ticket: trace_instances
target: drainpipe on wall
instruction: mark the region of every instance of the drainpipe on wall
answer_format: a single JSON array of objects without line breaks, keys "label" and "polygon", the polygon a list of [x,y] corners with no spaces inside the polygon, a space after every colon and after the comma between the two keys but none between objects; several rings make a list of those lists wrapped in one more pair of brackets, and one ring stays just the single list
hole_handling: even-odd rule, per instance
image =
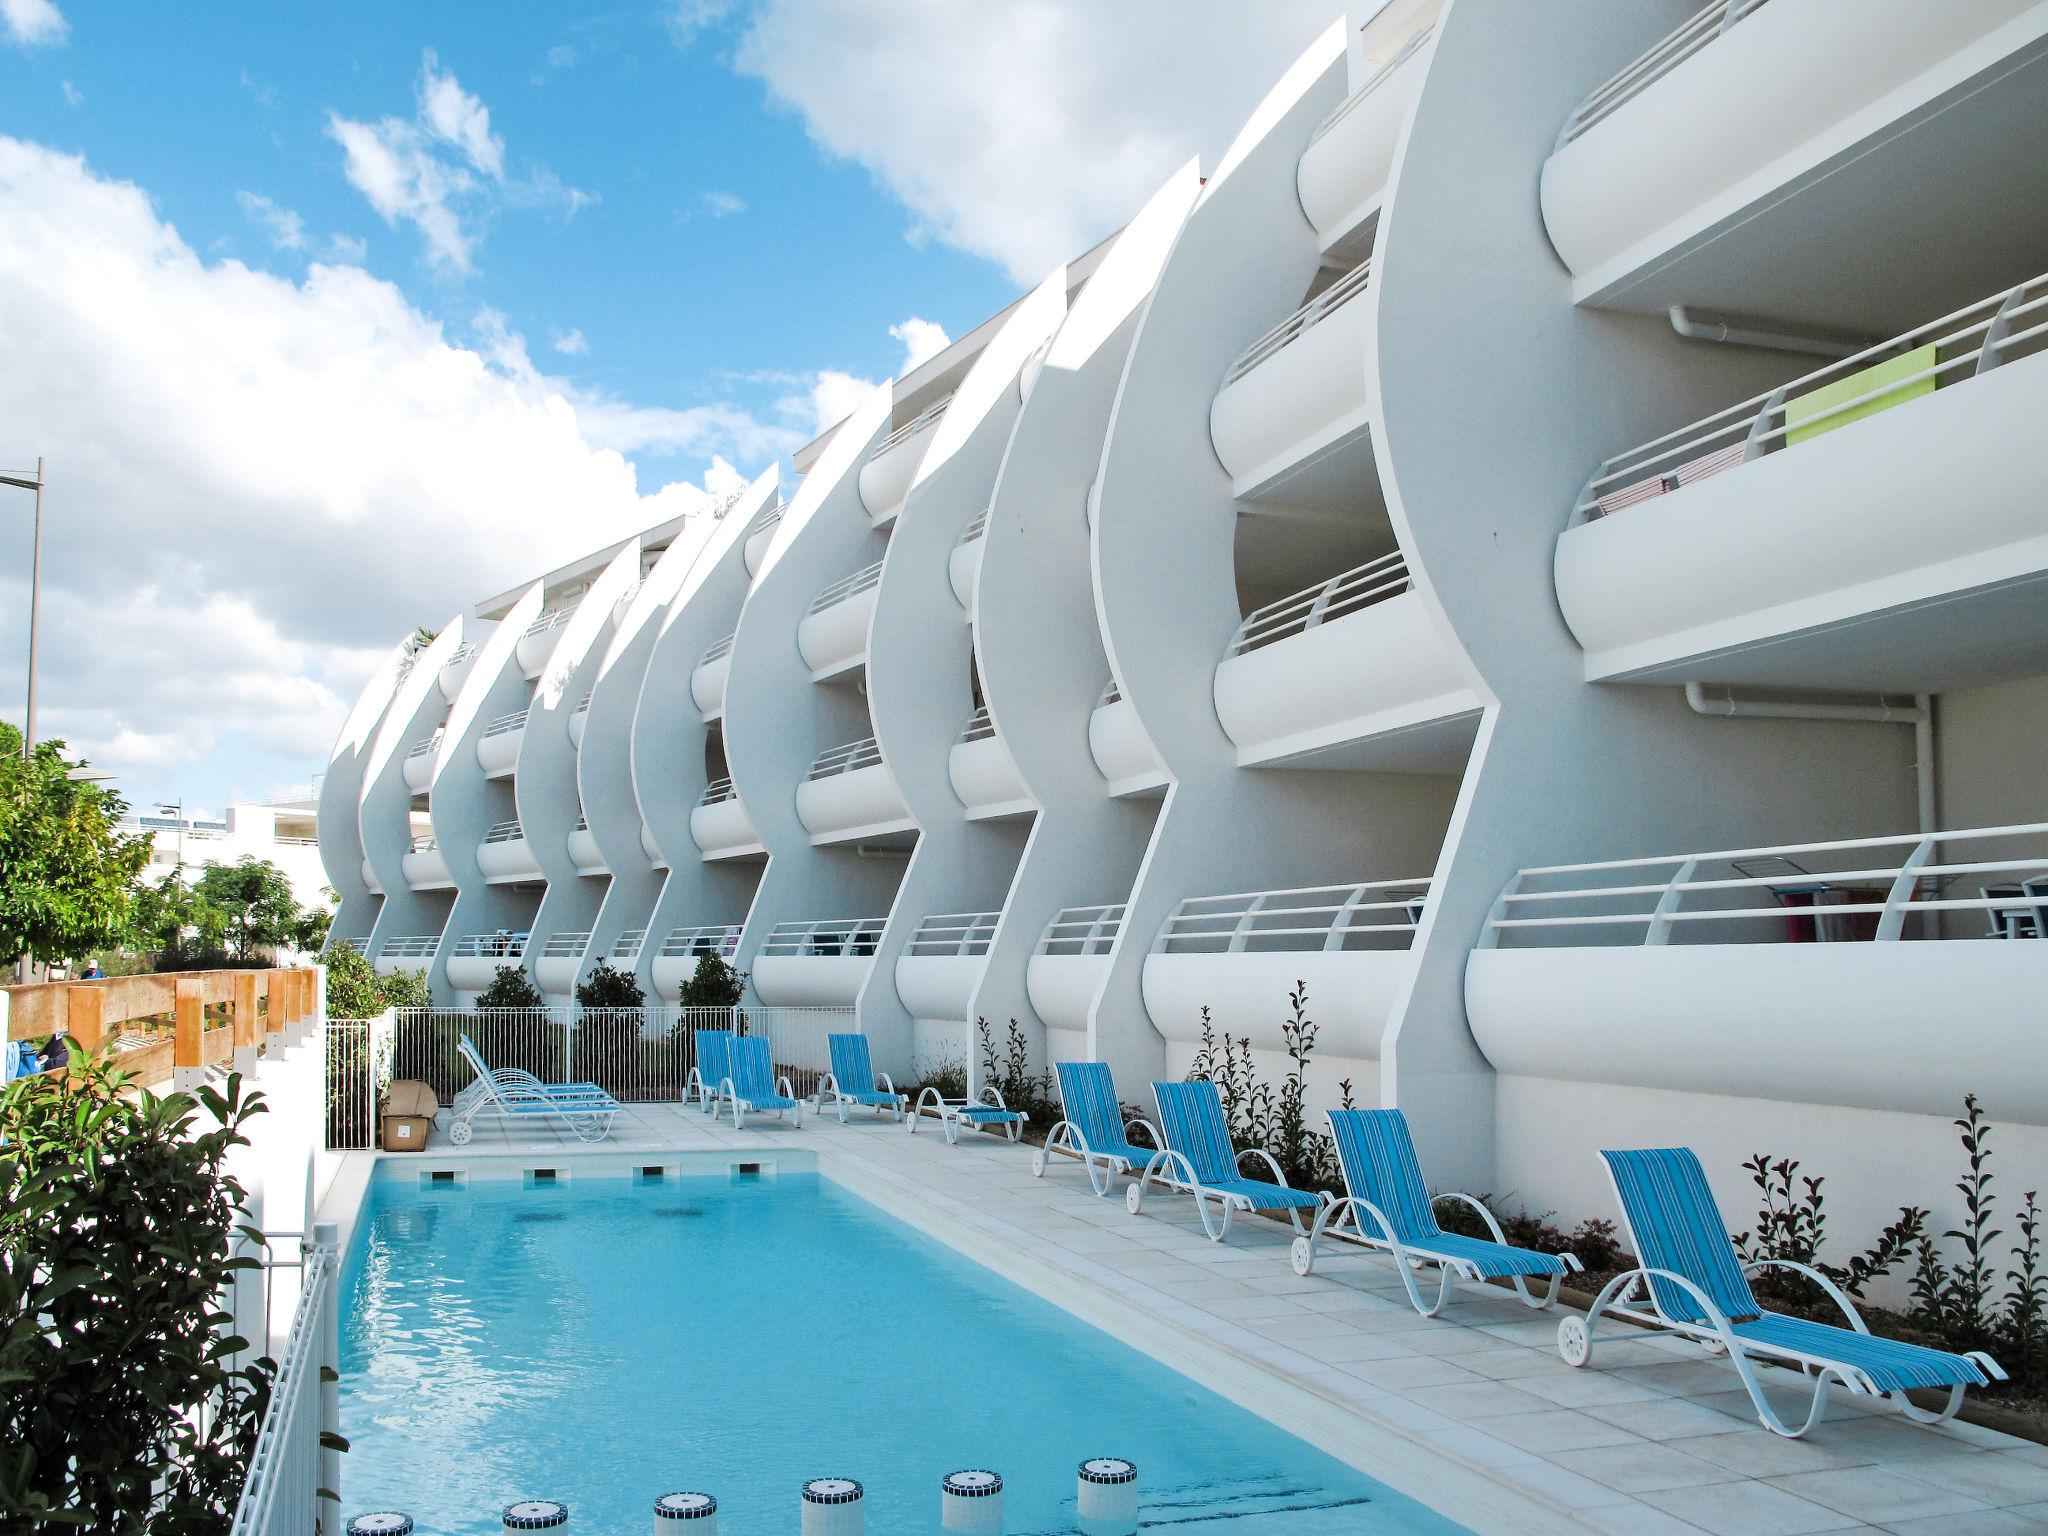
[{"label": "drainpipe on wall", "polygon": [[1697,312],[1684,305],[1673,305],[1667,312],[1673,331],[1685,338],[1716,343],[1837,359],[1850,358],[1878,344],[1883,338],[1867,338],[1842,332],[1774,328],[1739,317]]}]

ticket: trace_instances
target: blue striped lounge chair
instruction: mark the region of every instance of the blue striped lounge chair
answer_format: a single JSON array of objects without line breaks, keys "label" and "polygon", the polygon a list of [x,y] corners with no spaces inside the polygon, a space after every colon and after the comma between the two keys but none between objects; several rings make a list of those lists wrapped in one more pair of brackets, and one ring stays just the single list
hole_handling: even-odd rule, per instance
[{"label": "blue striped lounge chair", "polygon": [[[1319,1212],[1309,1234],[1294,1241],[1291,1257],[1296,1274],[1311,1274],[1319,1243],[1339,1240],[1391,1254],[1412,1305],[1424,1316],[1436,1316],[1447,1302],[1452,1280],[1510,1279],[1524,1304],[1540,1309],[1553,1304],[1564,1275],[1582,1269],[1574,1254],[1548,1255],[1509,1244],[1493,1215],[1474,1196],[1454,1191],[1431,1197],[1424,1183],[1406,1117],[1401,1110],[1330,1110],[1328,1114],[1347,1194]],[[1452,1200],[1471,1207],[1490,1233],[1490,1240],[1444,1233],[1434,1215],[1436,1203]],[[1436,1301],[1426,1306],[1413,1274],[1418,1263],[1433,1264],[1440,1275]],[[1530,1276],[1548,1276],[1547,1293],[1532,1296],[1525,1279]]]},{"label": "blue striped lounge chair", "polygon": [[794,1097],[788,1077],[774,1078],[769,1040],[764,1036],[735,1036],[729,1041],[727,1074],[717,1089],[720,1104],[730,1102],[735,1129],[740,1128],[743,1114],[766,1112],[790,1115],[792,1125],[801,1125],[801,1102]]},{"label": "blue striped lounge chair", "polygon": [[983,1131],[1000,1128],[1011,1142],[1017,1141],[1029,1117],[1026,1113],[1008,1108],[999,1089],[992,1084],[986,1084],[963,1100],[947,1099],[935,1085],[921,1091],[908,1117],[908,1129],[914,1134],[922,1117],[928,1112],[938,1117],[947,1144],[956,1145],[962,1127]]},{"label": "blue striped lounge chair", "polygon": [[[1559,1326],[1559,1350],[1568,1364],[1589,1365],[1601,1317],[1608,1313],[1642,1326],[1666,1329],[1728,1355],[1766,1428],[1791,1439],[1802,1436],[1824,1417],[1831,1385],[1839,1383],[1855,1395],[1892,1397],[1902,1412],[1917,1422],[1939,1424],[1954,1416],[1968,1387],[2006,1379],[1995,1360],[1981,1352],[1958,1355],[1871,1335],[1848,1296],[1823,1274],[1792,1260],[1774,1259],[1744,1264],[1735,1250],[1698,1158],[1687,1148],[1602,1151],[1622,1211],[1625,1234],[1642,1267],[1615,1277],[1601,1292],[1586,1317],[1568,1316]],[[1768,1312],[1753,1296],[1748,1276],[1764,1268],[1790,1269],[1816,1284],[1843,1313],[1847,1327]],[[1795,1367],[1815,1383],[1810,1408],[1800,1428],[1788,1428],[1767,1399],[1755,1372],[1758,1361]],[[1907,1390],[1945,1388],[1949,1395],[1941,1412],[1922,1409],[1905,1398]]]},{"label": "blue striped lounge chair", "polygon": [[[1133,1214],[1141,1212],[1145,1191],[1153,1183],[1194,1195],[1205,1232],[1214,1243],[1226,1240],[1234,1210],[1286,1209],[1297,1234],[1303,1233],[1300,1211],[1321,1208],[1326,1198],[1316,1193],[1289,1187],[1277,1162],[1264,1149],[1252,1148],[1234,1154],[1217,1087],[1211,1081],[1200,1079],[1188,1082],[1154,1082],[1153,1087],[1165,1148],[1149,1158],[1137,1182],[1127,1188],[1126,1205]],[[1271,1181],[1242,1177],[1241,1164],[1247,1156],[1263,1160],[1274,1175]]]},{"label": "blue striped lounge chair", "polygon": [[868,1038],[862,1034],[833,1033],[827,1037],[831,1070],[820,1080],[814,1105],[821,1114],[828,1094],[841,1124],[846,1123],[848,1104],[871,1107],[879,1114],[887,1110],[902,1119],[908,1103],[908,1096],[895,1090],[891,1078],[873,1070]]},{"label": "blue striped lounge chair", "polygon": [[[1064,1117],[1050,1131],[1043,1149],[1033,1153],[1032,1174],[1043,1178],[1052,1152],[1064,1151],[1079,1157],[1098,1196],[1106,1196],[1117,1173],[1140,1170],[1165,1143],[1151,1122],[1141,1119],[1125,1123],[1109,1066],[1099,1061],[1056,1062],[1055,1071]],[[1134,1147],[1128,1140],[1129,1132],[1142,1126],[1154,1144],[1149,1147]]]},{"label": "blue striped lounge chair", "polygon": [[458,1051],[473,1070],[473,1080],[456,1095],[450,1106],[449,1143],[460,1147],[472,1140],[476,1118],[487,1113],[504,1119],[548,1122],[571,1131],[580,1141],[593,1142],[605,1139],[621,1106],[612,1095],[594,1083],[546,1084],[521,1069],[491,1069],[466,1035],[458,1036]]},{"label": "blue striped lounge chair", "polygon": [[700,1102],[708,1114],[714,1112],[717,1106],[719,1085],[728,1075],[729,1047],[735,1033],[728,1029],[694,1029],[695,1062],[687,1075],[684,1087],[684,1102]]}]

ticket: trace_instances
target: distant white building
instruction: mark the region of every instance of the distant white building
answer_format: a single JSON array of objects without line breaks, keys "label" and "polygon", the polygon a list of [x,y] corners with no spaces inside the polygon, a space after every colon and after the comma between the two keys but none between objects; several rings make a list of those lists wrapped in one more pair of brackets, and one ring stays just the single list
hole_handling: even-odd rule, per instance
[{"label": "distant white building", "polygon": [[332,907],[327,878],[321,863],[316,832],[317,797],[230,805],[219,818],[201,810],[160,804],[148,811],[130,813],[119,825],[123,834],[149,833],[154,849],[146,879],[153,882],[183,864],[191,881],[208,865],[233,865],[246,856],[271,862],[286,874],[300,907]]}]

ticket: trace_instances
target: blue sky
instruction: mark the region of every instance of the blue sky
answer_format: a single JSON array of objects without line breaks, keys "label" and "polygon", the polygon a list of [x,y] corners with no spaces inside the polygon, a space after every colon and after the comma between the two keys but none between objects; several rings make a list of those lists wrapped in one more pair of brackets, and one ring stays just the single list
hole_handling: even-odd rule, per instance
[{"label": "blue sky", "polygon": [[[309,782],[376,659],[402,635],[607,541],[690,509],[789,453],[943,337],[962,333],[1118,224],[1191,155],[1211,165],[1263,92],[1344,6],[1332,0],[635,0],[631,3],[172,7],[131,0],[0,0],[0,468],[50,457],[40,726],[115,771],[130,800],[263,798]],[[17,718],[25,682],[27,519],[0,500],[0,713]]]}]

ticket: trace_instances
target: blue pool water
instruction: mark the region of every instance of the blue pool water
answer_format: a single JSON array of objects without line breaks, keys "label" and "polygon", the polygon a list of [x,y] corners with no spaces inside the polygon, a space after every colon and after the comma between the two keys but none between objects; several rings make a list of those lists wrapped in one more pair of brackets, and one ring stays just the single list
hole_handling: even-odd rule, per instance
[{"label": "blue pool water", "polygon": [[344,1271],[342,1373],[344,1511],[404,1508],[425,1536],[495,1535],[501,1506],[521,1496],[563,1499],[585,1535],[645,1532],[654,1496],[681,1487],[715,1493],[725,1536],[784,1536],[798,1525],[798,1488],[811,1476],[851,1476],[865,1483],[870,1534],[937,1531],[942,1475],[973,1466],[1001,1472],[1011,1536],[1072,1531],[1075,1465],[1090,1455],[1122,1455],[1140,1466],[1145,1527],[1263,1536],[1456,1531],[1458,1527],[903,1226],[813,1173],[766,1178],[579,1179],[556,1189],[500,1180],[438,1189],[376,1182]]}]

